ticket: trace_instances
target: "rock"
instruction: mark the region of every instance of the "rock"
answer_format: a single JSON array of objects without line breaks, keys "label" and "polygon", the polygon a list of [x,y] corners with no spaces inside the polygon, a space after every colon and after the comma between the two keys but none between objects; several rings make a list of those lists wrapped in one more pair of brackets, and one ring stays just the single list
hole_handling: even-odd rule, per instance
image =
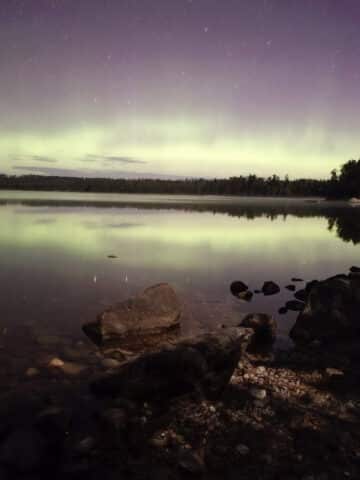
[{"label": "rock", "polygon": [[267,296],[276,294],[280,292],[280,288],[275,282],[271,281],[268,281],[264,282],[262,289],[263,294]]},{"label": "rock", "polygon": [[305,288],[306,293],[309,294],[313,287],[319,283],[319,281],[317,280],[313,280],[311,281],[306,283]]},{"label": "rock", "polygon": [[287,311],[288,311],[286,307],[281,307],[280,309],[279,307],[278,313],[282,315],[287,313]]},{"label": "rock", "polygon": [[237,295],[237,299],[238,297],[239,299],[247,302],[251,301],[252,297],[253,297],[253,293],[251,291],[247,290],[247,291],[242,292]]},{"label": "rock", "polygon": [[308,295],[304,310],[299,315],[293,328],[290,333],[291,338],[296,342],[301,343],[310,343],[314,340],[326,341],[326,342],[349,338],[360,333],[360,323],[358,319],[360,308],[360,281],[342,275],[329,278],[324,281],[313,283]]},{"label": "rock", "polygon": [[55,357],[49,362],[48,366],[52,368],[60,368],[64,366],[64,361],[63,361],[60,359]]},{"label": "rock", "polygon": [[48,367],[58,370],[62,372],[66,375],[72,376],[76,376],[79,375],[85,371],[88,367],[84,365],[72,362],[65,362],[62,360],[58,358],[54,358],[49,362]]},{"label": "rock", "polygon": [[336,376],[343,376],[344,374],[345,373],[341,370],[334,368],[326,368],[325,372],[326,372],[327,375],[331,377]]},{"label": "rock", "polygon": [[304,309],[305,305],[305,303],[298,300],[291,300],[286,302],[285,307],[287,310],[296,311],[301,311]]},{"label": "rock", "polygon": [[40,372],[37,368],[31,367],[27,369],[25,373],[25,376],[29,378],[33,378],[39,375],[40,373]]},{"label": "rock", "polygon": [[118,360],[111,358],[106,358],[101,361],[102,365],[106,368],[112,369],[120,367],[122,363]]},{"label": "rock", "polygon": [[301,278],[294,277],[290,279],[292,280],[290,281],[295,282],[301,282],[305,281]]},{"label": "rock", "polygon": [[96,322],[86,324],[82,327],[86,335],[96,344],[100,346],[117,346],[132,350],[140,350],[152,347],[162,341],[173,339],[178,335],[180,328],[181,305],[178,298],[170,285],[164,283],[147,288],[142,294],[111,307],[99,315]]},{"label": "rock", "polygon": [[22,473],[29,473],[41,467],[46,453],[46,444],[44,438],[35,429],[21,429],[12,431],[1,446],[0,451],[0,462],[10,468]]},{"label": "rock", "polygon": [[235,296],[237,296],[241,293],[243,293],[247,291],[248,290],[248,286],[244,283],[241,281],[235,281],[230,285],[230,289],[231,293]]},{"label": "rock", "polygon": [[85,372],[88,368],[86,365],[84,365],[72,362],[65,362],[63,366],[61,367],[60,368],[62,372],[66,375],[71,376],[77,376]]},{"label": "rock", "polygon": [[262,313],[252,313],[245,316],[242,320],[239,326],[252,329],[254,331],[254,335],[251,341],[251,346],[255,347],[267,344],[271,344],[275,341],[277,328],[277,324],[274,318],[268,314]]},{"label": "rock", "polygon": [[113,259],[119,258],[117,256],[112,254],[113,255],[108,255],[108,257],[106,258]]},{"label": "rock", "polygon": [[290,291],[294,291],[296,290],[296,286],[295,285],[290,284],[284,287],[286,288],[286,289]]},{"label": "rock", "polygon": [[78,442],[75,446],[75,450],[80,454],[85,455],[89,453],[95,447],[96,443],[95,439],[91,436],[87,436]]},{"label": "rock", "polygon": [[229,382],[234,371],[252,336],[252,332],[248,328],[223,328],[215,333],[202,334],[196,337],[179,341],[173,345],[164,347],[158,352],[144,354],[122,365],[114,374],[105,376],[91,384],[91,388],[94,393],[100,395],[116,395],[140,401],[148,401],[152,399],[166,400],[172,397],[195,391],[208,398],[213,398],[220,394]]},{"label": "rock", "polygon": [[308,295],[305,289],[302,289],[295,292],[294,297],[298,300],[302,302],[305,302],[307,298]]},{"label": "rock", "polygon": [[255,387],[251,387],[253,388],[250,388],[250,392],[251,396],[257,400],[263,400],[266,398],[267,394],[266,390]]},{"label": "rock", "polygon": [[243,444],[240,444],[236,446],[236,451],[239,455],[244,456],[245,456],[249,455],[250,451],[249,447]]},{"label": "rock", "polygon": [[360,267],[354,266],[353,265],[350,269],[350,272],[353,273],[360,273]]},{"label": "rock", "polygon": [[179,466],[186,471],[192,474],[200,474],[204,472],[205,468],[204,462],[200,455],[196,452],[190,451],[192,450],[182,449],[179,456]]}]

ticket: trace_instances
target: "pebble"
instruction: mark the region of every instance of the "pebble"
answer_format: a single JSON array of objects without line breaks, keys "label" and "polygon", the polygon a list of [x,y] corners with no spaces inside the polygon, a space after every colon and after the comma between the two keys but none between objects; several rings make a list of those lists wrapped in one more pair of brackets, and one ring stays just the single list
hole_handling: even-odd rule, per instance
[{"label": "pebble", "polygon": [[338,369],[334,368],[326,368],[326,374],[330,376],[343,376],[344,374],[344,372]]},{"label": "pebble", "polygon": [[25,376],[29,378],[32,378],[39,375],[40,373],[40,372],[37,368],[31,367],[27,369],[25,373]]},{"label": "pebble", "polygon": [[243,444],[240,444],[236,446],[236,450],[240,455],[245,456],[249,454],[250,452],[250,451],[249,447]]},{"label": "pebble", "polygon": [[257,388],[256,387],[252,387],[250,390],[250,395],[251,393],[252,397],[258,400],[263,400],[266,398],[267,394],[266,390]]},{"label": "pebble", "polygon": [[90,436],[88,436],[81,440],[76,446],[76,450],[80,453],[86,453],[90,451],[94,448],[95,444],[96,443],[94,438]]},{"label": "pebble", "polygon": [[88,367],[84,365],[71,362],[65,362],[61,369],[66,375],[72,376],[76,376],[84,372]]},{"label": "pebble", "polygon": [[60,368],[64,366],[64,362],[60,359],[55,357],[49,362],[48,366],[51,367],[56,368]]},{"label": "pebble", "polygon": [[106,368],[112,369],[117,368],[121,365],[121,362],[118,360],[111,358],[106,358],[101,361],[102,365]]}]

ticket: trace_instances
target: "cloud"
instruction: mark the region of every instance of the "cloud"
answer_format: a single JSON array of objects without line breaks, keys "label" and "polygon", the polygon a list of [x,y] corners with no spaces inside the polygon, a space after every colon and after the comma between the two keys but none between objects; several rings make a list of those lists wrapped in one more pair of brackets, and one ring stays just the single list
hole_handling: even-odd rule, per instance
[{"label": "cloud", "polygon": [[115,156],[99,155],[89,154],[82,160],[85,161],[102,161],[108,163],[112,163],[112,162],[116,163],[131,164],[144,164],[148,163],[148,162],[130,157],[124,156]]},{"label": "cloud", "polygon": [[153,173],[149,172],[131,172],[119,170],[109,170],[87,169],[69,169],[50,167],[43,167],[31,165],[27,166],[16,165],[12,167],[12,170],[20,171],[23,174],[35,174],[49,176],[92,178],[113,178],[111,179],[121,178],[136,179],[136,178],[159,179],[183,179],[189,177]]},{"label": "cloud", "polygon": [[57,160],[51,157],[36,155],[11,155],[8,157],[12,160],[17,161],[27,161],[36,162],[49,163],[53,163],[51,164],[57,163]]}]

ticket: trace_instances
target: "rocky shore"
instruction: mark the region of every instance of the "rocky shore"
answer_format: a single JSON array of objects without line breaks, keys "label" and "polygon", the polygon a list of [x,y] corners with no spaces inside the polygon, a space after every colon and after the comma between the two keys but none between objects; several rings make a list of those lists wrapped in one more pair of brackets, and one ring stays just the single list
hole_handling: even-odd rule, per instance
[{"label": "rocky shore", "polygon": [[[2,335],[0,349],[0,480],[17,479],[123,479],[288,479],[315,480],[360,478],[360,361],[358,315],[360,304],[359,273],[354,266],[350,273],[319,282],[308,283],[301,295],[301,309],[291,334],[296,343],[288,351],[271,348],[276,335],[276,321],[265,314],[249,315],[231,327],[219,325],[217,330],[188,339],[180,338],[178,330],[181,320],[176,294],[167,284],[155,286],[136,297],[102,313],[90,328],[86,325],[83,330],[97,343],[50,336],[32,337],[31,332],[14,330]],[[156,329],[152,328],[147,311],[156,317]],[[232,292],[237,295],[249,289],[244,283],[240,292],[233,285]],[[145,341],[144,326],[149,328],[150,342]],[[21,352],[17,349],[23,336],[27,339]],[[272,292],[276,295],[277,288],[270,284]]]}]

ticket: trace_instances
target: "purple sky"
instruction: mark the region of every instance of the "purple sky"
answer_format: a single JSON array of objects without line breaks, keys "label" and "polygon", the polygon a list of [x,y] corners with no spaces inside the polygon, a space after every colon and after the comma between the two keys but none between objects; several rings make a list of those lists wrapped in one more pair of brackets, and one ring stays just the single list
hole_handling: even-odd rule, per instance
[{"label": "purple sky", "polygon": [[360,2],[355,0],[0,0],[0,171],[19,173],[28,171],[44,173],[80,172],[113,176],[132,175],[230,176],[251,173],[323,177],[346,160],[360,155]]}]

